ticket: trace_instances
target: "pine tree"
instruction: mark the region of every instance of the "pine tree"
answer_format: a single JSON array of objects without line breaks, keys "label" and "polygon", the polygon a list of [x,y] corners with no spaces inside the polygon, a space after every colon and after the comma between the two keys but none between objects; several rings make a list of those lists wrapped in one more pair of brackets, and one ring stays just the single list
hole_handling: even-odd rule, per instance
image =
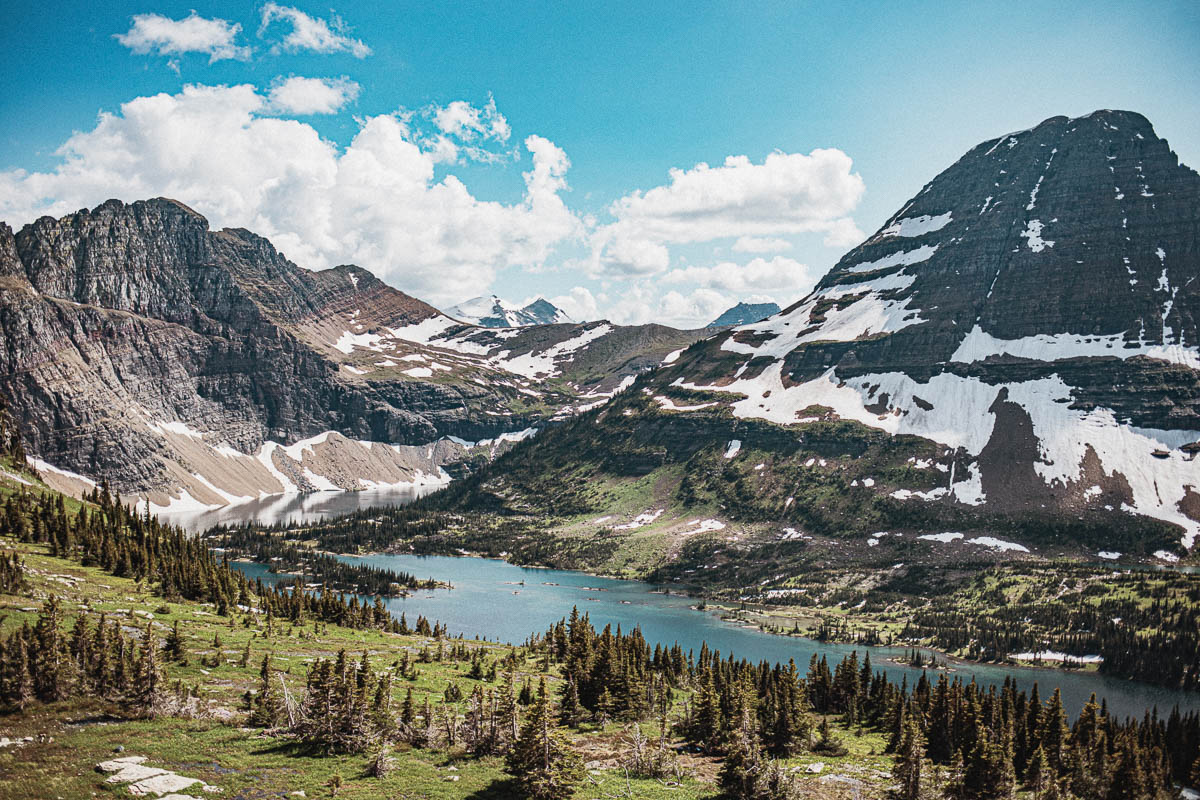
[{"label": "pine tree", "polygon": [[159,650],[152,623],[148,622],[138,663],[135,691],[136,706],[141,713],[151,716],[155,714],[161,702],[161,691],[162,675],[159,657]]},{"label": "pine tree", "polygon": [[269,728],[279,725],[283,717],[283,709],[282,704],[273,687],[272,677],[271,658],[269,653],[264,656],[261,666],[259,688],[253,699],[249,722],[250,726]]},{"label": "pine tree", "polygon": [[546,684],[543,676],[529,716],[522,728],[520,735],[506,757],[506,770],[514,776],[523,796],[532,800],[565,800],[573,795],[584,774],[581,759],[568,745],[562,735],[554,729]]},{"label": "pine tree", "polygon": [[688,736],[691,741],[709,752],[718,745],[724,729],[720,699],[713,684],[711,673],[707,672],[694,699],[693,714]]},{"label": "pine tree", "polygon": [[1025,785],[1036,793],[1040,793],[1044,791],[1053,778],[1049,773],[1048,765],[1044,749],[1039,745],[1030,758],[1026,769],[1025,780]]},{"label": "pine tree", "polygon": [[52,595],[45,602],[33,631],[33,648],[30,654],[30,667],[37,697],[46,702],[60,701],[70,696],[73,688],[72,661],[62,629],[62,610],[57,597]]},{"label": "pine tree", "polygon": [[177,619],[174,623],[171,631],[166,638],[165,643],[165,655],[168,660],[186,666],[188,662],[185,642],[179,630],[179,623]]},{"label": "pine tree", "polygon": [[562,699],[560,703],[560,711],[559,720],[562,725],[573,726],[577,724],[582,714],[582,707],[580,701],[577,683],[572,675],[564,685],[562,692]]},{"label": "pine tree", "polygon": [[743,800],[756,800],[760,780],[766,765],[759,741],[756,718],[751,697],[753,687],[748,686],[745,680],[740,680],[733,688],[731,699],[732,710],[731,715],[732,724],[725,758],[718,776],[718,783],[727,797]]},{"label": "pine tree", "polygon": [[899,800],[921,800],[922,792],[922,773],[924,758],[924,748],[923,737],[912,716],[908,715],[905,719],[903,734],[896,755],[896,761],[893,771],[893,776],[899,785],[896,795]]},{"label": "pine tree", "polygon": [[1068,736],[1065,713],[1063,709],[1060,690],[1056,688],[1052,695],[1043,708],[1039,722],[1038,739],[1045,752],[1048,766],[1054,779],[1065,772],[1065,753]]}]

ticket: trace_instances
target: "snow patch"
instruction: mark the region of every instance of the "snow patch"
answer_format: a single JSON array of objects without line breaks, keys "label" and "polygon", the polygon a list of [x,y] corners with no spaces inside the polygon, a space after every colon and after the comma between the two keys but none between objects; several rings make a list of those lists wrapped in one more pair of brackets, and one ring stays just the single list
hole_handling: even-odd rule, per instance
[{"label": "snow patch", "polygon": [[1046,240],[1042,238],[1043,224],[1039,219],[1032,219],[1027,222],[1027,227],[1020,235],[1027,240],[1027,246],[1034,252],[1041,253],[1045,248],[1052,247],[1056,243],[1052,240]]},{"label": "snow patch", "polygon": [[1099,655],[1084,655],[1080,656],[1070,655],[1061,652],[1044,650],[1044,651],[1016,653],[1009,656],[1013,659],[1031,661],[1046,661],[1061,662],[1070,661],[1080,663],[1102,663],[1104,659]]},{"label": "snow patch", "polygon": [[57,467],[39,458],[27,456],[27,462],[36,472],[47,472],[80,481],[94,488],[99,485],[91,479],[79,474],[63,469]]},{"label": "snow patch", "polygon": [[949,543],[963,538],[963,534],[955,532],[943,532],[945,533],[920,535],[919,539],[930,541],[935,541],[943,543]]},{"label": "snow patch", "polygon": [[910,265],[927,261],[937,250],[939,245],[923,245],[912,250],[900,251],[890,254],[874,261],[860,263],[850,267],[846,271],[850,273],[860,273],[876,271],[900,265]]},{"label": "snow patch", "polygon": [[1174,344],[1155,344],[1140,340],[1134,341],[1126,340],[1125,334],[1091,335],[1066,333],[1034,335],[1012,340],[999,339],[983,331],[977,323],[963,340],[951,358],[951,362],[972,363],[983,361],[992,356],[1009,356],[1047,362],[1065,359],[1087,357],[1115,357],[1124,360],[1138,355],[1178,364],[1200,371],[1200,348]]},{"label": "snow patch", "polygon": [[630,530],[639,528],[653,523],[660,516],[664,513],[665,509],[659,509],[657,510],[644,512],[636,517],[630,522],[615,527],[616,530]]},{"label": "snow patch", "polygon": [[981,536],[967,540],[967,543],[974,544],[987,547],[994,550],[1002,552],[1008,551],[1021,552],[1030,552],[1028,548],[1022,545],[1002,540],[988,536]]},{"label": "snow patch", "polygon": [[879,238],[892,236],[909,237],[918,237],[942,229],[952,220],[952,212],[946,212],[938,216],[922,215],[917,217],[901,219],[880,232]]}]

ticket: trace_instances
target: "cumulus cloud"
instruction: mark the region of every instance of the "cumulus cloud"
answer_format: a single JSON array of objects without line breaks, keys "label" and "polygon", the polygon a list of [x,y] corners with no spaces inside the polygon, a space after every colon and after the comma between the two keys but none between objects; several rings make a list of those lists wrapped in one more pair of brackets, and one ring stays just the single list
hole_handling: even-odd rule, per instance
[{"label": "cumulus cloud", "polygon": [[792,243],[786,239],[776,238],[761,238],[746,236],[741,236],[734,243],[731,249],[736,252],[757,253],[783,252],[792,248]]},{"label": "cumulus cloud", "polygon": [[667,268],[662,245],[701,242],[730,237],[765,237],[821,231],[829,238],[846,238],[848,229],[856,229],[850,216],[865,189],[860,175],[851,172],[852,160],[837,149],[817,149],[808,155],[774,152],[758,165],[745,156],[729,156],[721,166],[712,167],[702,162],[689,170],[671,169],[669,183],[643,192],[638,190],[615,201],[608,210],[615,221],[597,228],[592,237],[592,274],[651,274]]},{"label": "cumulus cloud", "polygon": [[345,23],[334,14],[329,21],[313,17],[294,7],[268,2],[262,8],[259,36],[276,21],[290,26],[291,30],[274,49],[290,52],[309,51],[320,53],[348,52],[360,59],[370,55],[372,51],[363,41],[350,37]]},{"label": "cumulus cloud", "polygon": [[569,317],[578,322],[588,321],[596,319],[600,316],[599,305],[600,301],[587,287],[575,286],[568,293],[550,298],[549,302],[566,312]]},{"label": "cumulus cloud", "polygon": [[614,295],[607,310],[601,308],[601,314],[615,323],[632,325],[652,322],[685,329],[702,327],[737,302],[730,296],[713,288],[673,289],[662,292],[660,286],[651,281],[637,280],[622,284]]},{"label": "cumulus cloud", "polygon": [[278,112],[302,115],[325,114],[335,113],[358,97],[360,85],[346,77],[332,79],[292,76],[286,79],[278,78],[270,89],[268,100],[270,107]]},{"label": "cumulus cloud", "polygon": [[511,135],[511,128],[506,118],[497,109],[494,99],[489,96],[488,104],[481,108],[474,106],[467,101],[457,100],[441,107],[434,105],[427,107],[420,116],[430,124],[432,130],[424,136],[425,146],[433,152],[438,163],[452,163],[464,160],[492,163],[519,156],[519,151],[507,151],[503,149]]},{"label": "cumulus cloud", "polygon": [[[523,142],[533,165],[524,174],[523,199],[510,204],[477,200],[454,174],[435,177],[435,158],[413,132],[404,113],[362,118],[357,134],[344,149],[324,139],[311,126],[297,120],[272,117],[272,100],[252,86],[187,86],[179,93],[141,97],[124,104],[118,113],[102,113],[92,130],[75,133],[58,151],[59,163],[49,172],[0,172],[0,218],[19,225],[44,214],[60,215],[116,197],[127,200],[157,196],[174,197],[205,214],[214,227],[243,226],[265,236],[298,264],[314,269],[341,263],[358,263],[396,286],[438,304],[478,294],[503,267],[540,265],[562,241],[581,235],[582,225],[561,199],[569,163],[565,153],[546,138],[531,135]],[[222,143],[219,158],[213,151],[213,141]]]},{"label": "cumulus cloud", "polygon": [[668,285],[689,284],[707,288],[719,289],[740,297],[748,294],[767,295],[784,299],[783,305],[810,292],[820,277],[819,272],[797,261],[781,256],[776,256],[768,260],[760,257],[743,264],[724,262],[709,266],[689,266],[672,269],[661,277],[661,282]]},{"label": "cumulus cloud", "polygon": [[[248,60],[251,51],[249,47],[238,45],[236,41],[242,25],[217,18],[203,18],[193,11],[186,17],[177,21],[156,13],[139,14],[133,17],[129,31],[115,36],[119,43],[139,54],[178,55],[195,52],[209,54],[209,63],[227,59],[238,60]],[[176,71],[179,63],[174,62]]]},{"label": "cumulus cloud", "polygon": [[736,302],[730,296],[709,288],[698,288],[685,295],[675,290],[667,291],[659,300],[655,320],[674,327],[689,328],[701,327],[714,319]]},{"label": "cumulus cloud", "polygon": [[469,102],[458,100],[440,108],[434,107],[432,111],[432,117],[439,130],[446,134],[455,136],[466,141],[480,137],[506,143],[511,134],[511,129],[506,118],[498,112],[493,98],[489,97],[487,105],[482,109],[474,107]]},{"label": "cumulus cloud", "polygon": [[857,226],[853,219],[843,218],[834,221],[827,230],[823,242],[827,247],[842,248],[850,248],[860,243],[866,238],[866,234]]},{"label": "cumulus cloud", "polygon": [[673,268],[651,277],[635,277],[610,284],[613,288],[611,304],[608,297],[597,298],[598,314],[621,324],[639,324],[654,322],[682,328],[700,328],[739,302],[775,302],[785,307],[810,293],[821,276],[820,270],[782,256],[768,258],[757,257],[744,264],[727,261],[705,266],[691,265]]}]

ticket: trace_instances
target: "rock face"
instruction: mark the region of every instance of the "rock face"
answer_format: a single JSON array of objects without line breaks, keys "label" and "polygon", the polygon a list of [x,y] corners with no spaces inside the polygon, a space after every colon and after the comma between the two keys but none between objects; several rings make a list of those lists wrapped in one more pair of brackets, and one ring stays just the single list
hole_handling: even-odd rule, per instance
[{"label": "rock face", "polygon": [[[497,333],[461,324],[351,265],[311,273],[291,263],[264,239],[240,228],[212,231],[203,217],[176,201],[157,199],[128,205],[115,201],[59,219],[43,218],[15,233],[0,222],[0,390],[38,464],[97,480],[105,477],[122,493],[147,497],[157,504],[188,502],[212,505],[273,492],[445,481],[441,466],[464,456],[464,443],[528,428],[591,398],[608,396],[626,379],[701,335],[663,329],[560,325]],[[541,392],[528,388],[531,381],[552,380],[553,388]],[[587,374],[575,377],[577,360]]]},{"label": "rock face", "polygon": [[758,322],[777,313],[782,309],[774,302],[764,303],[750,303],[740,302],[734,306],[728,309],[711,322],[707,327],[711,328],[728,327],[738,325],[743,325]]},{"label": "rock face", "polygon": [[483,327],[506,328],[565,323],[573,322],[566,313],[543,298],[539,298],[523,307],[518,307],[494,295],[486,297],[479,297],[466,301],[448,309],[448,315],[458,320]]},{"label": "rock face", "polygon": [[894,434],[911,434],[937,442],[955,455],[944,486],[932,493],[904,495],[916,504],[932,499],[999,512],[1044,509],[1075,514],[1143,514],[1178,526],[1188,547],[1200,529],[1200,462],[1194,461],[1200,428],[1200,175],[1184,166],[1143,116],[1131,112],[1099,111],[1082,118],[1053,117],[1032,129],[981,143],[930,182],[873,236],[847,254],[803,301],[764,321],[738,327],[691,348],[658,376],[657,385],[682,397],[698,391],[724,409],[740,420],[758,420],[802,430],[813,421],[841,418]]}]

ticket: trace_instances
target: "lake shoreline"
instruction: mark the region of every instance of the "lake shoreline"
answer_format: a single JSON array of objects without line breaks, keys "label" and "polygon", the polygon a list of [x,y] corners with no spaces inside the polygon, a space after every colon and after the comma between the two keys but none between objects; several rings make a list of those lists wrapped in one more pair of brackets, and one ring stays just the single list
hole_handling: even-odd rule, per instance
[{"label": "lake shoreline", "polygon": [[[808,635],[773,629],[732,617],[721,616],[722,623],[788,639],[801,639],[818,644],[828,643],[862,647],[879,647],[917,649],[936,656],[952,667],[987,666],[999,668],[1012,668],[1066,674],[1100,674],[1095,664],[1082,662],[1080,667],[1056,666],[1052,663],[1015,659],[1000,661],[975,660],[952,654],[922,642],[908,641],[869,643],[836,636],[824,640]],[[599,578],[648,584],[644,579],[627,577],[593,570],[567,569],[539,564],[523,564],[501,556],[492,556],[484,553],[459,550],[453,552],[421,553],[390,550],[362,553],[337,553],[332,555],[344,558],[360,558],[395,556],[443,558],[470,558],[498,561],[523,569],[558,570]],[[720,600],[710,600],[703,597],[704,588],[688,584],[688,591],[651,590],[675,596],[703,599],[707,607],[703,609],[695,607],[697,611],[719,610],[740,610]],[[754,603],[755,607],[784,612],[790,610],[791,606]],[[1155,684],[1138,681],[1132,681],[1150,686]],[[908,666],[893,660],[898,666]],[[943,670],[934,671],[958,671],[953,669]],[[1073,657],[1083,659],[1089,656]]]}]

